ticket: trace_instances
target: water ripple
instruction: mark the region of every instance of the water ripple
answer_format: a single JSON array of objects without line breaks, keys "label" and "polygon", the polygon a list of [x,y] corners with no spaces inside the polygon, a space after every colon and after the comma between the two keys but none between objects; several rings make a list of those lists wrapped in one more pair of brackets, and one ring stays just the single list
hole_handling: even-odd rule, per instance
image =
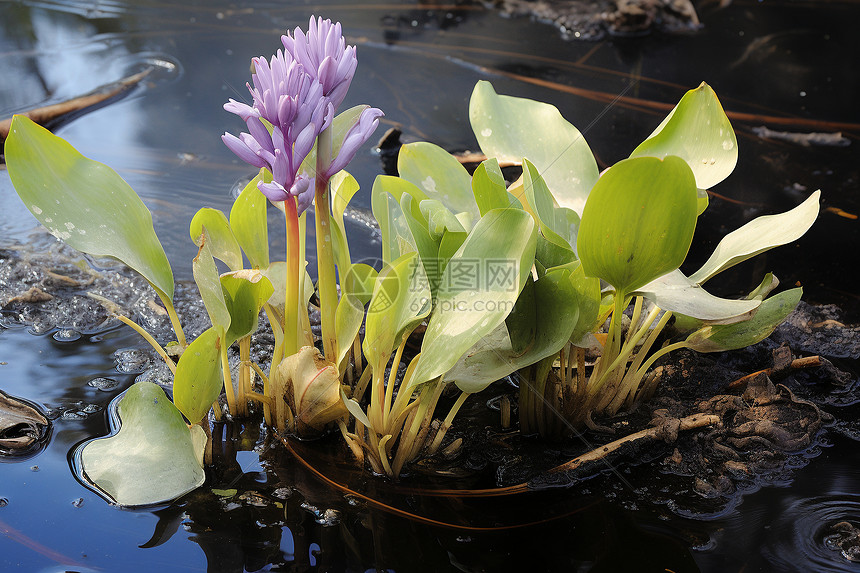
[{"label": "water ripple", "polygon": [[835,525],[846,522],[856,526],[860,523],[860,495],[843,494],[808,498],[793,501],[769,529],[770,533],[762,548],[762,553],[773,566],[773,570],[786,571],[795,571],[798,564],[803,563],[806,571],[852,572],[857,573],[860,569],[860,563],[849,561],[833,536],[840,534]]}]

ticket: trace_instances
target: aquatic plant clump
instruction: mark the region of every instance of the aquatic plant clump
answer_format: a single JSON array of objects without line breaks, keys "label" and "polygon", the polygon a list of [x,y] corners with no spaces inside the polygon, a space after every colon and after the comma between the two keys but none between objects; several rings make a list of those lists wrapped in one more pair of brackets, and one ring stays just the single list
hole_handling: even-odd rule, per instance
[{"label": "aquatic plant clump", "polygon": [[[253,403],[261,404],[265,423],[286,434],[312,438],[337,428],[354,456],[375,472],[397,478],[413,461],[439,452],[466,398],[512,373],[519,380],[519,430],[557,439],[649,397],[660,380],[651,367],[660,357],[680,347],[708,353],[751,345],[769,335],[800,301],[800,288],[769,296],[779,281],[767,274],[759,287],[740,300],[713,297],[701,286],[716,274],[759,253],[800,238],[818,216],[818,192],[790,212],[758,218],[726,236],[703,267],[687,278],[680,270],[691,244],[698,217],[708,207],[707,191],[731,174],[737,159],[737,140],[716,96],[706,83],[686,94],[668,117],[626,158],[601,173],[583,136],[550,105],[496,94],[489,82],[478,82],[470,102],[470,121],[486,159],[471,174],[449,153],[429,143],[410,143],[400,149],[397,177],[378,175],[371,191],[372,211],[381,231],[381,269],[352,261],[343,216],[359,185],[344,169],[377,128],[383,111],[363,104],[337,114],[357,68],[356,47],[346,45],[340,24],[312,17],[307,31],[297,28],[281,38],[284,48],[270,58],[254,57],[250,105],[231,100],[223,108],[244,121],[248,132],[222,135],[226,147],[259,172],[236,199],[229,214],[202,207],[189,224],[189,235],[199,249],[191,268],[211,325],[188,344],[173,305],[173,275],[143,203],[112,169],[79,155],[68,143],[23,117],[14,118],[5,154],[13,186],[32,213],[57,236],[81,252],[118,258],[149,281],[169,312],[176,340],[164,347],[108,300],[98,299],[156,349],[173,375],[172,403],[150,388],[136,389],[118,408],[128,420],[169,420],[170,443],[182,444],[182,487],[135,486],[135,472],[114,472],[110,453],[141,433],[132,428],[83,448],[84,471],[118,504],[154,503],[198,485],[204,460],[200,429],[208,433],[210,416],[248,417]],[[258,331],[260,312],[265,312],[275,342],[268,372],[251,359],[251,335]],[[267,235],[267,203],[283,212],[287,243],[283,260],[272,260]],[[317,284],[306,273],[306,209],[315,204]],[[151,469],[155,476],[180,455],[161,443]],[[654,351],[671,320],[684,337]],[[510,185],[501,173],[500,162],[520,164],[523,174]],[[435,416],[443,393],[454,390],[456,397],[443,420]],[[321,339],[313,336],[308,311],[311,302],[320,309]],[[238,346],[239,368],[231,373],[227,349]],[[692,428],[711,422],[704,417],[690,422]],[[224,392],[226,412],[216,403]],[[110,488],[96,476],[110,476]],[[597,358],[586,364],[586,349]]]}]

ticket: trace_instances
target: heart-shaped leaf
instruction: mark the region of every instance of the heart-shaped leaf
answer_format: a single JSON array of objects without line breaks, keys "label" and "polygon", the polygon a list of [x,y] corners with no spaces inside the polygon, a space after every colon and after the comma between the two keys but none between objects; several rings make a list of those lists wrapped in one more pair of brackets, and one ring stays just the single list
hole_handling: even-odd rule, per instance
[{"label": "heart-shaped leaf", "polygon": [[82,447],[80,459],[84,477],[108,495],[117,504],[123,506],[142,506],[170,501],[202,485],[205,481],[202,460],[206,437],[201,427],[195,425],[189,430],[180,413],[158,386],[148,382],[140,382],[131,386],[119,400],[116,408],[121,425],[116,435],[90,441]]}]

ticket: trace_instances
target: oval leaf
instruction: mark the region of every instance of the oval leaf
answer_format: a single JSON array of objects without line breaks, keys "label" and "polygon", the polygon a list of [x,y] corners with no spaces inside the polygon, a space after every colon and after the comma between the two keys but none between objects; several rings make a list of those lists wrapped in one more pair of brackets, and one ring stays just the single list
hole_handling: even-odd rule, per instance
[{"label": "oval leaf", "polygon": [[472,192],[471,177],[461,163],[454,157],[442,148],[428,142],[416,142],[403,145],[400,150],[398,158],[398,170],[400,177],[416,185],[426,194],[427,198],[438,200],[455,213],[467,212],[471,221],[468,228],[481,216]]},{"label": "oval leaf", "polygon": [[701,284],[720,272],[767,250],[797,240],[808,230],[817,218],[819,211],[820,190],[817,190],[801,204],[794,208],[781,214],[761,216],[723,237],[710,257],[700,269],[690,276],[691,281]]},{"label": "oval leaf", "polygon": [[730,325],[708,326],[691,334],[686,340],[688,348],[700,352],[719,352],[733,350],[747,347],[759,342],[771,334],[776,327],[793,311],[799,302],[802,295],[802,288],[796,288],[777,294],[762,302],[756,314],[750,320]]},{"label": "oval leaf", "polygon": [[465,353],[481,339],[496,329],[511,311],[533,264],[536,242],[535,224],[530,214],[518,209],[510,208],[490,211],[478,223],[445,268],[436,298],[436,306],[424,336],[420,358],[411,382],[413,386],[433,379],[449,371]]},{"label": "oval leaf", "polygon": [[247,257],[252,267],[264,269],[269,266],[269,254],[267,220],[267,209],[268,201],[256,185],[260,182],[271,181],[271,175],[263,168],[260,173],[249,182],[234,202],[230,214],[230,226],[236,239]]},{"label": "oval leaf", "polygon": [[193,259],[192,266],[193,276],[210,319],[212,326],[225,331],[230,327],[231,319],[230,314],[225,302],[218,271],[211,252],[208,230],[203,226],[200,235],[196,241],[199,247],[197,256]]},{"label": "oval leaf", "polygon": [[559,204],[580,213],[587,197],[599,174],[595,159],[587,143],[579,131],[562,117],[557,108],[552,105],[527,99],[498,95],[489,82],[479,81],[474,88],[470,101],[469,114],[472,127],[481,149],[485,155],[503,161],[519,162],[523,157],[527,158],[537,167]]},{"label": "oval leaf", "polygon": [[205,226],[209,237],[209,246],[212,256],[224,262],[233,271],[241,269],[243,265],[242,255],[240,247],[223,212],[210,208],[201,208],[192,219],[189,230],[191,238],[199,248],[201,235]]},{"label": "oval leaf", "polygon": [[699,189],[709,189],[728,177],[736,166],[738,155],[737,142],[734,131],[714,91],[704,81],[699,87],[686,93],[677,105],[649,137],[634,150],[630,157],[651,156],[661,158],[668,156],[678,156],[685,160],[693,171]]},{"label": "oval leaf", "polygon": [[264,303],[268,301],[274,291],[271,281],[259,270],[246,270],[222,274],[220,280],[225,302],[231,318],[230,326],[226,335],[226,346],[230,346],[233,342],[251,334],[257,330],[260,311]]},{"label": "oval leaf", "polygon": [[664,160],[648,157],[623,160],[606,171],[594,186],[582,215],[577,242],[580,258],[586,275],[600,278],[610,283],[619,293],[626,294],[679,267],[685,258],[691,243],[696,222],[696,187],[693,175],[686,163],[680,158],[669,156]]},{"label": "oval leaf", "polygon": [[[529,317],[535,326],[533,335],[522,350],[515,350],[505,323],[501,324],[486,337],[481,339],[468,350],[445,376],[446,380],[454,381],[463,392],[474,393],[482,390],[495,381],[519,369],[533,364],[558,352],[568,340],[579,316],[578,298],[569,279],[567,270],[550,271],[533,284],[533,295],[524,302],[520,296],[506,324],[529,322]],[[526,315],[515,319],[514,315]]]},{"label": "oval leaf", "polygon": [[701,286],[685,276],[679,270],[675,270],[653,281],[631,294],[642,296],[652,301],[662,309],[675,312],[713,324],[730,324],[746,320],[754,313],[761,303],[761,299],[747,300],[736,300],[717,297],[704,290]]},{"label": "oval leaf", "polygon": [[204,417],[220,394],[223,385],[219,347],[219,329],[212,327],[203,332],[185,349],[178,363],[174,380],[173,396],[175,405],[190,422],[197,423]]}]

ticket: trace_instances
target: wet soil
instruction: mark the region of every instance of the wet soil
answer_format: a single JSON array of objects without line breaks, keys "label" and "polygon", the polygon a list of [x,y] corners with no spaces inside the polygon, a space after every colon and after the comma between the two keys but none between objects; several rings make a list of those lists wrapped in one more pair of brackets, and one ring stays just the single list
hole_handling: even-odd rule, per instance
[{"label": "wet soil", "polygon": [[552,23],[567,37],[590,40],[597,40],[608,34],[615,36],[640,36],[655,30],[672,33],[693,32],[701,26],[695,7],[690,0],[600,0],[596,2],[588,2],[581,0],[496,0],[495,4],[503,13],[515,16],[529,16],[539,21]]}]

